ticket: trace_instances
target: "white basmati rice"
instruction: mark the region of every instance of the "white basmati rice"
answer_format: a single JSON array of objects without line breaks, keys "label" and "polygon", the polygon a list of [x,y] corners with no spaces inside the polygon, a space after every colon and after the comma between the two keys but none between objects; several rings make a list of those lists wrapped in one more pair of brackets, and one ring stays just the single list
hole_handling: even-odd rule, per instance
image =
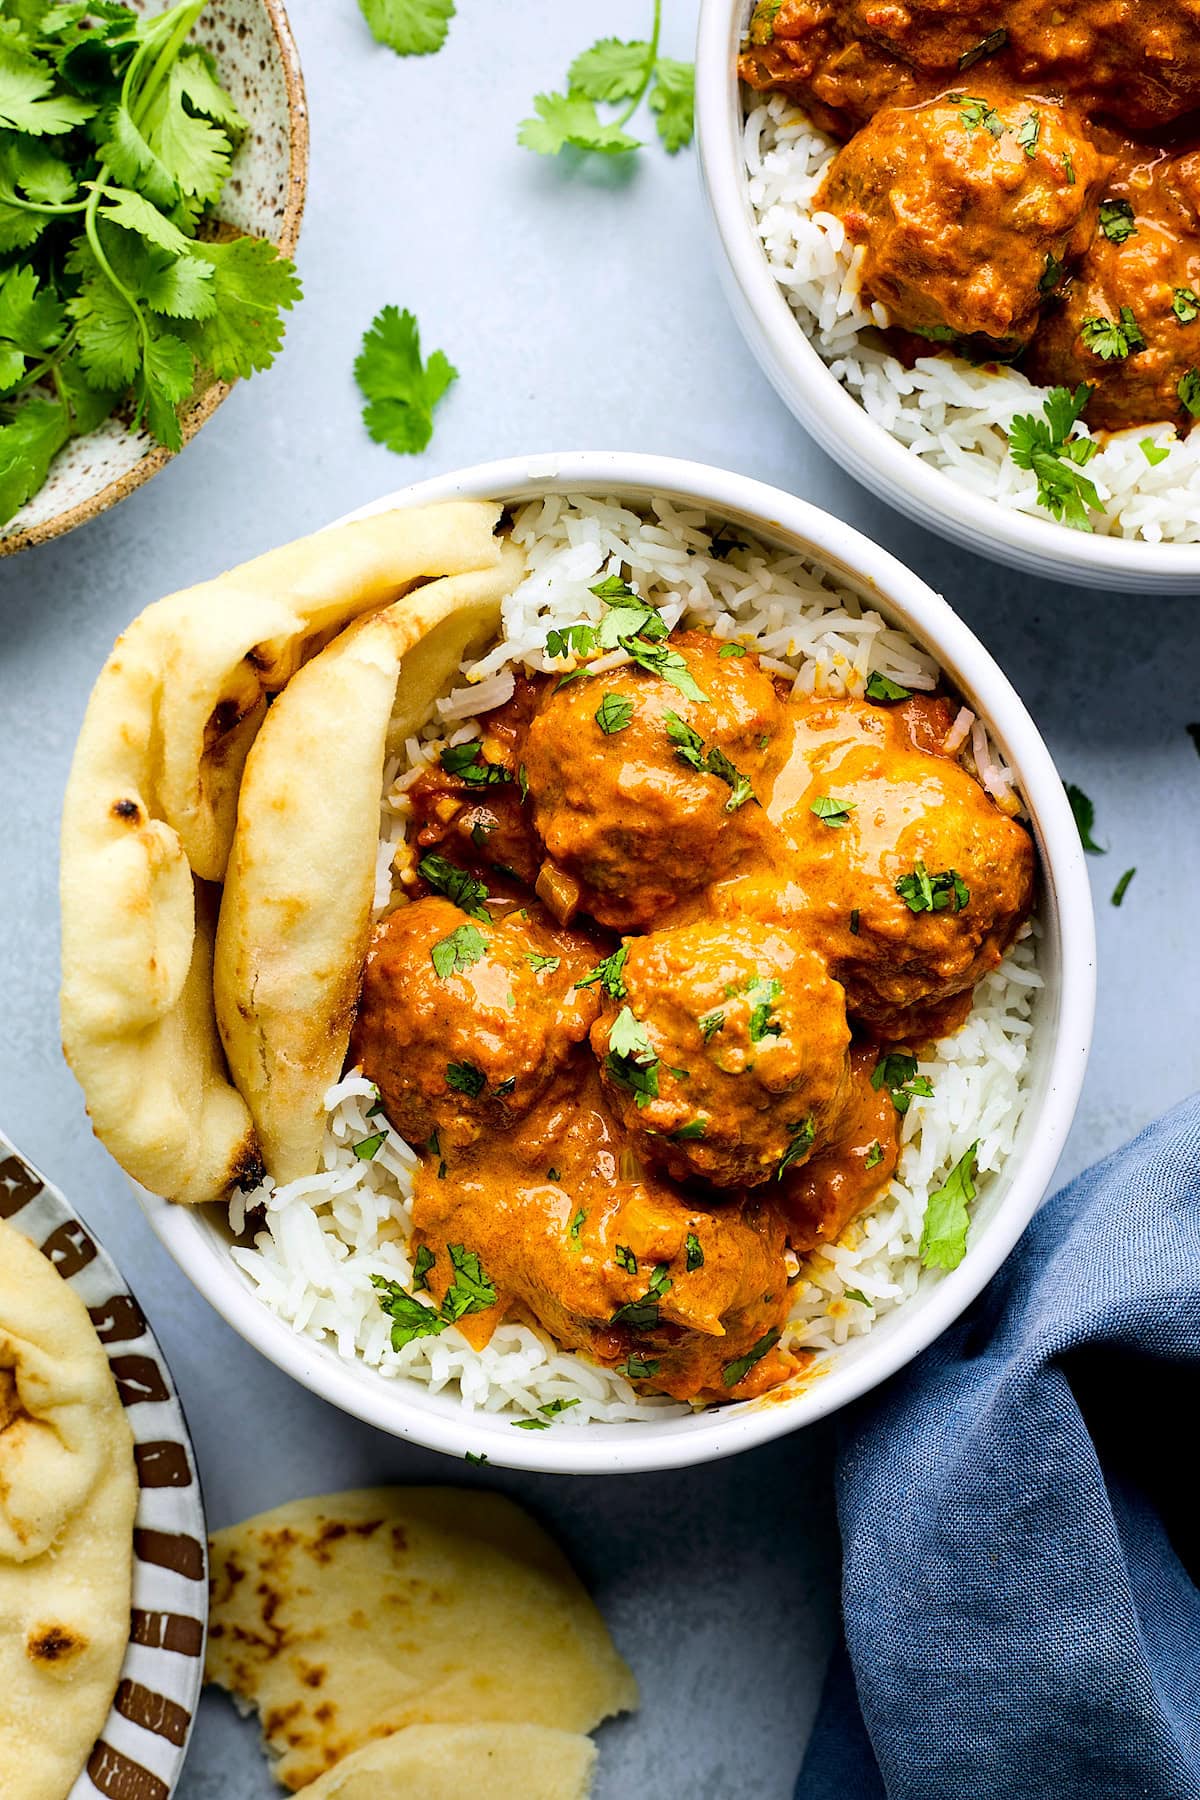
[{"label": "white basmati rice", "polygon": [[[1044,520],[1034,475],[1016,467],[1008,453],[1007,429],[1015,414],[1040,414],[1047,392],[1017,370],[988,371],[945,352],[921,356],[910,370],[884,348],[873,331],[889,322],[883,306],[865,303],[857,283],[864,247],[850,248],[840,219],[812,207],[837,145],[782,94],[756,95],[747,90],[743,145],[749,195],[768,265],[805,333],[833,373],[878,424],[911,451],[977,495]],[[1104,505],[1094,520],[1097,533],[1159,542],[1200,543],[1200,430],[1181,440],[1169,423],[1104,436],[1087,469]],[[1169,452],[1153,466],[1141,446]]]},{"label": "white basmati rice", "polygon": [[[554,669],[543,653],[547,631],[602,614],[591,587],[608,574],[622,574],[669,622],[701,625],[751,646],[792,680],[797,693],[859,694],[873,671],[928,691],[939,673],[929,654],[798,555],[748,542],[719,553],[703,516],[656,502],[645,518],[617,502],[553,497],[526,505],[515,519],[514,536],[527,555],[528,575],[504,604],[502,641],[462,675],[420,733],[386,771],[376,901],[385,912],[412,879],[407,788],[447,743],[465,741],[480,731],[466,704],[499,705],[512,692],[513,668]],[[555,1421],[563,1428],[687,1412],[678,1402],[640,1397],[623,1377],[557,1347],[543,1331],[505,1321],[482,1352],[473,1350],[456,1327],[395,1349],[371,1279],[377,1275],[411,1286],[412,1178],[418,1156],[373,1108],[377,1091],[355,1070],[331,1089],[323,1172],[277,1189],[270,1180],[232,1204],[230,1224],[240,1238],[251,1205],[264,1208],[264,1224],[232,1254],[265,1303],[298,1332],[328,1341],[387,1376],[458,1394],[465,1409],[530,1417],[555,1398],[579,1402]],[[802,1261],[795,1285],[795,1305],[785,1342],[829,1353],[911,1296],[920,1277],[919,1242],[928,1195],[974,1142],[983,1177],[1002,1168],[1021,1115],[1036,967],[1036,933],[1030,933],[979,987],[968,1023],[920,1067],[933,1083],[933,1098],[914,1100],[905,1119],[900,1167],[882,1202],[836,1246]],[[979,721],[964,711],[955,725],[968,760],[1004,804],[1016,805],[1011,775]],[[375,1157],[361,1161],[352,1148],[382,1130],[384,1141]]]}]

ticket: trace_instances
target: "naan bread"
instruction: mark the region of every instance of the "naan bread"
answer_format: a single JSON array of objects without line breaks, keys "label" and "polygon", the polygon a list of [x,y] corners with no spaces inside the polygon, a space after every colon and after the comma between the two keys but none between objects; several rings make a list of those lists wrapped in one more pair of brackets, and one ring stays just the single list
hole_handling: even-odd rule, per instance
[{"label": "naan bread", "polygon": [[318,1781],[302,1790],[301,1800],[413,1800],[463,1800],[464,1794],[476,1794],[480,1800],[588,1800],[597,1753],[588,1737],[539,1725],[411,1726],[348,1756]]},{"label": "naan bread", "polygon": [[274,694],[345,625],[391,604],[426,579],[498,567],[501,556],[494,505],[466,502],[386,513],[300,541],[146,609],[116,644],[89,701],[66,790],[62,836],[62,1033],[67,1058],[81,1083],[97,1133],[133,1178],[170,1199],[206,1201],[262,1172],[250,1111],[228,1079],[215,1023],[210,980],[215,894],[205,886],[224,879],[244,762]]},{"label": "naan bread", "polygon": [[588,1596],[559,1550],[524,1512],[499,1495],[436,1487],[356,1491],[292,1503],[215,1535],[207,1678],[258,1707],[279,1780],[296,1789],[377,1737],[416,1724],[533,1723],[583,1733],[611,1714],[637,1707],[637,1687]]},{"label": "naan bread", "polygon": [[5,1800],[64,1800],[108,1717],[129,1635],[134,1525],[138,1492],[130,1433],[106,1357],[82,1302],[37,1249],[11,1226],[0,1222],[0,1788]]},{"label": "naan bread", "polygon": [[367,949],[376,879],[383,770],[389,735],[400,742],[416,728],[469,652],[496,634],[502,600],[524,573],[523,558],[506,544],[494,569],[428,583],[399,602],[346,630],[294,677],[271,709],[245,767],[217,937],[214,990],[219,1028],[233,1079],[250,1109],[267,1169],[282,1184],[317,1170],[324,1128],[324,1094],[342,1072]]}]

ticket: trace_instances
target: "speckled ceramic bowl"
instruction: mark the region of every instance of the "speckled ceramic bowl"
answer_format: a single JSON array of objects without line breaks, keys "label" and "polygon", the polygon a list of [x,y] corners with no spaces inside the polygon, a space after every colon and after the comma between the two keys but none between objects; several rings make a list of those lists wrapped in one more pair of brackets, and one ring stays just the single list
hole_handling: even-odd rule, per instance
[{"label": "speckled ceramic bowl", "polygon": [[[308,147],[307,109],[298,53],[281,0],[210,0],[193,36],[215,56],[222,81],[250,127],[236,153],[217,216],[239,232],[270,239],[290,256],[298,239],[306,191]],[[56,458],[44,487],[0,531],[0,555],[9,554],[65,533],[111,507],[160,470],[172,455],[144,432],[132,432],[115,416],[90,434],[72,441]],[[226,397],[230,385],[215,380],[197,393],[180,418],[185,446]],[[126,0],[136,11],[162,12],[167,0]]]}]

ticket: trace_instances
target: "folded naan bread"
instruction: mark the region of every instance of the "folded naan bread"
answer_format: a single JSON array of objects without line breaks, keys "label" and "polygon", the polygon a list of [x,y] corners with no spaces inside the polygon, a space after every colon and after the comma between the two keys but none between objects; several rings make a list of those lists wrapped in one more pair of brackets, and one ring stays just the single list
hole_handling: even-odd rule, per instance
[{"label": "folded naan bread", "polygon": [[130,1433],[107,1360],[83,1303],[38,1249],[11,1226],[0,1221],[0,1791],[6,1800],[65,1800],[109,1714],[129,1634],[134,1524],[138,1492]]},{"label": "folded naan bread", "polygon": [[[609,1715],[637,1707],[637,1686],[596,1609],[560,1551],[526,1513],[499,1495],[443,1488],[384,1488],[294,1502],[215,1535],[207,1677],[258,1708],[278,1779],[296,1790],[372,1740],[413,1725],[536,1724],[584,1734]],[[463,1792],[490,1790],[464,1778]]]},{"label": "folded naan bread", "polygon": [[537,1725],[463,1725],[411,1726],[349,1755],[315,1783],[302,1789],[301,1800],[414,1800],[463,1800],[464,1795],[475,1795],[480,1800],[588,1800],[597,1753],[589,1737]]},{"label": "folded naan bread", "polygon": [[117,643],[94,687],[78,742],[64,801],[61,860],[63,1041],[67,1057],[83,1088],[95,1131],[130,1175],[158,1194],[191,1204],[220,1197],[232,1183],[257,1180],[263,1165],[250,1108],[229,1077],[216,1026],[211,979],[214,924],[234,830],[245,761],[274,696],[347,625],[413,594],[413,617],[433,627],[443,616],[419,597],[438,578],[498,569],[504,550],[494,534],[500,509],[484,502],[455,503],[385,513],[299,541],[146,609]]}]

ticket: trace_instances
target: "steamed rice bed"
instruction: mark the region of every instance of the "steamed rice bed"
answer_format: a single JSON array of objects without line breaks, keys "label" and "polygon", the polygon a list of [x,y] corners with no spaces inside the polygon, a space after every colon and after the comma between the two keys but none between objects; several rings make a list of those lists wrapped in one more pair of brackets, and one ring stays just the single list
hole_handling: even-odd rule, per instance
[{"label": "steamed rice bed", "polygon": [[[765,549],[727,527],[717,541],[703,516],[657,500],[645,518],[616,502],[555,497],[527,504],[516,514],[513,536],[526,554],[529,574],[504,603],[502,640],[439,702],[422,732],[385,771],[376,907],[381,916],[402,898],[416,862],[406,837],[410,808],[405,790],[445,747],[479,735],[478,715],[504,703],[513,692],[514,669],[546,670],[546,632],[603,614],[591,586],[618,574],[660,609],[667,625],[699,625],[747,644],[801,693],[858,694],[876,670],[913,689],[933,690],[939,673],[931,656],[794,552]],[[555,1419],[555,1429],[688,1413],[681,1402],[639,1396],[622,1375],[560,1348],[539,1328],[512,1320],[501,1322],[486,1349],[475,1351],[455,1326],[394,1351],[372,1276],[411,1286],[411,1191],[418,1155],[375,1111],[375,1087],[353,1070],[329,1092],[323,1172],[278,1188],[269,1180],[230,1206],[231,1227],[240,1237],[252,1206],[265,1209],[252,1246],[234,1246],[232,1257],[270,1308],[294,1328],[387,1375],[458,1394],[465,1409],[530,1417],[556,1398],[579,1402]],[[802,1259],[785,1344],[829,1354],[914,1294],[921,1275],[919,1245],[928,1197],[976,1141],[981,1191],[1010,1153],[1024,1104],[1033,999],[1039,983],[1034,930],[978,986],[966,1026],[919,1065],[934,1087],[932,1099],[914,1099],[902,1125],[903,1148],[896,1176],[879,1205],[852,1225],[841,1244]],[[954,729],[960,752],[1001,805],[1016,808],[1011,777],[978,721],[964,707]],[[352,1147],[382,1131],[385,1139],[374,1158],[361,1160]],[[617,652],[589,666],[598,670],[629,659]],[[800,1379],[811,1379],[826,1359],[819,1355]]]},{"label": "steamed rice bed", "polygon": [[[885,348],[877,332],[889,322],[885,308],[862,297],[858,277],[866,248],[852,246],[838,217],[815,209],[817,194],[839,146],[783,94],[757,95],[747,90],[742,144],[749,199],[767,263],[804,332],[834,376],[890,436],[975,495],[1045,521],[1051,516],[1038,504],[1036,475],[1017,467],[1009,454],[1007,431],[1015,415],[1041,414],[1048,393],[1016,369],[989,370],[944,351],[921,356],[910,370]],[[1159,543],[1200,543],[1200,430],[1181,440],[1170,424],[1160,423],[1106,436],[1085,468],[1105,508],[1091,517],[1096,533]],[[1142,444],[1166,455],[1152,465]],[[1094,436],[1081,421],[1075,432],[1084,439]]]}]

